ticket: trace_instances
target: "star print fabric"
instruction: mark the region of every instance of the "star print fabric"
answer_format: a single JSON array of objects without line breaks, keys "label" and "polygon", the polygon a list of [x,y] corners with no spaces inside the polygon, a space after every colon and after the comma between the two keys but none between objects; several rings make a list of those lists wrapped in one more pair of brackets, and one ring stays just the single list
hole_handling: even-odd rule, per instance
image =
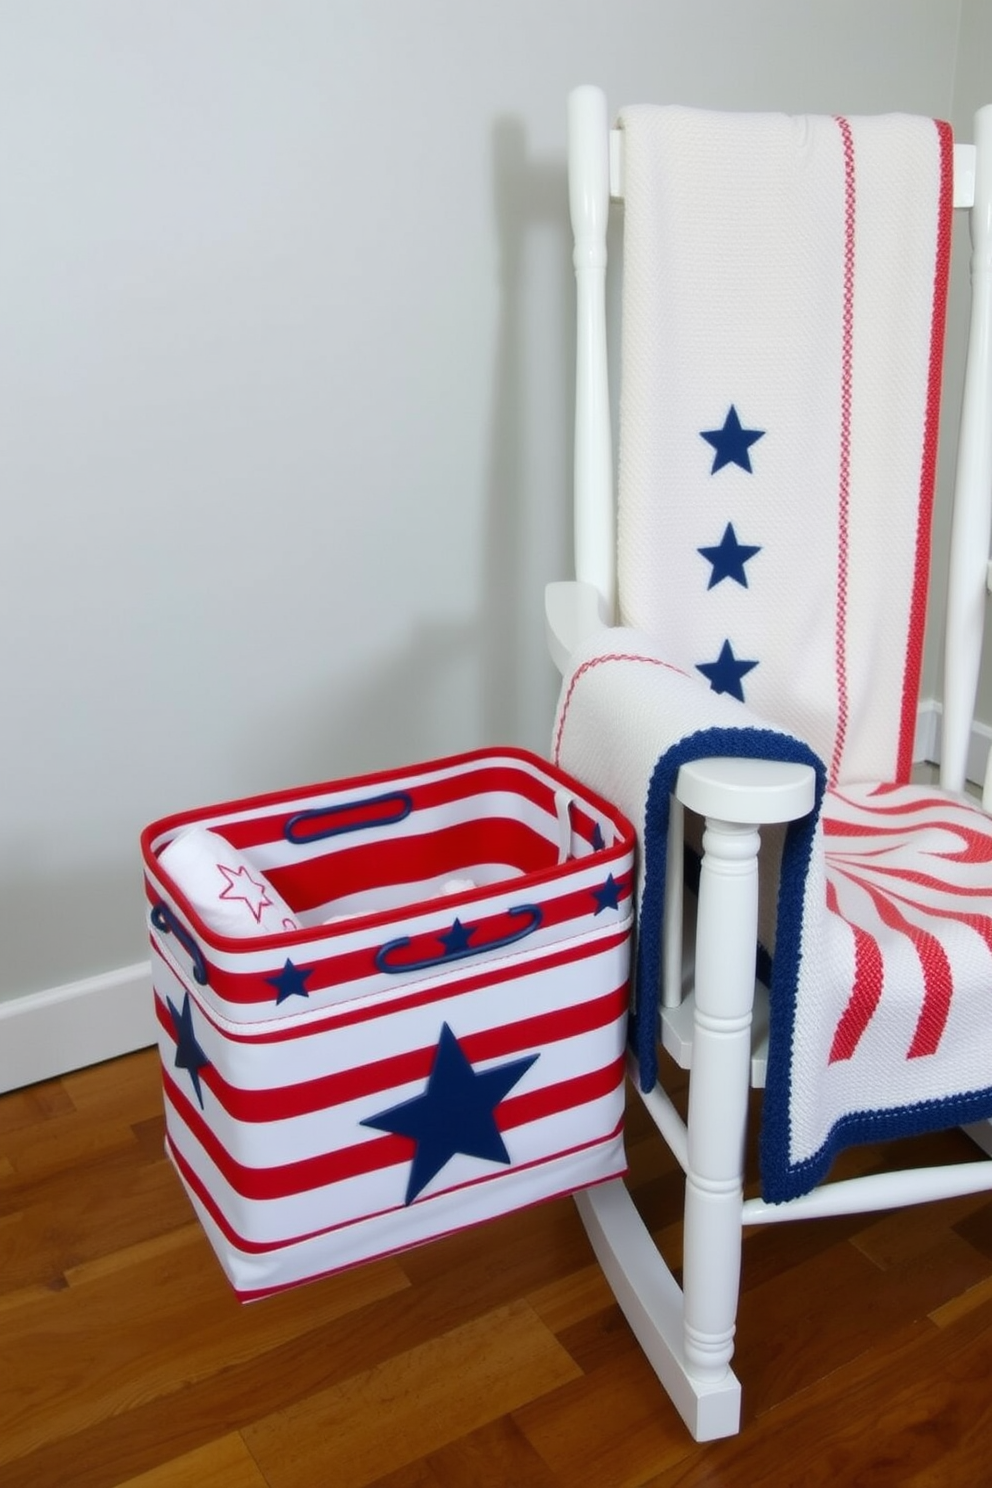
[{"label": "star print fabric", "polygon": [[618,583],[621,621],[663,641],[673,663],[809,741],[827,763],[832,778],[903,778],[909,765],[921,658],[949,231],[950,135],[945,126],[910,116],[846,119],[641,107],[623,111],[624,247],[619,476]]},{"label": "star print fabric", "polygon": [[192,826],[176,836],[162,851],[161,865],[180,886],[191,904],[218,933],[238,938],[259,936],[299,929],[300,923],[287,904],[263,874],[219,834],[202,827]]}]

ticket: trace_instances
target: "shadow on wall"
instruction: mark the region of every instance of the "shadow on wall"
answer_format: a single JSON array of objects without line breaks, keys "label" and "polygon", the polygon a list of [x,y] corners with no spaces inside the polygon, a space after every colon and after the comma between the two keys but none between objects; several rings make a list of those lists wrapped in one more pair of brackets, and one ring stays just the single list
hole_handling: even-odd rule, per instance
[{"label": "shadow on wall", "polygon": [[[477,618],[463,621],[417,616],[405,645],[339,691],[304,707],[306,745],[288,762],[298,780],[357,774],[494,744],[513,744],[546,753],[559,681],[544,646],[543,599],[545,583],[572,571],[568,553],[570,436],[550,453],[559,477],[550,491],[541,481],[541,466],[547,462],[545,408],[569,411],[550,420],[550,428],[570,429],[574,330],[571,250],[565,157],[529,160],[524,123],[517,118],[501,118],[493,128],[494,217],[499,241],[499,307],[481,561],[481,606]],[[525,324],[534,307],[527,297],[527,246],[536,229],[551,233],[556,263],[555,299],[538,305],[538,324]],[[536,372],[528,353],[536,345],[543,364]],[[553,388],[535,384],[538,375],[553,381]]]},{"label": "shadow on wall", "polygon": [[[138,835],[136,829],[130,854],[117,864],[88,865],[75,873],[66,867],[54,875],[50,865],[40,861],[36,867],[27,853],[15,871],[0,876],[0,938],[4,947],[4,982],[11,992],[0,1001],[15,1000],[21,993],[46,990],[108,972],[108,946],[114,948],[120,966],[147,960],[148,950]],[[45,988],[39,988],[37,946],[45,946]]]},{"label": "shadow on wall", "polygon": [[[496,121],[493,137],[495,213],[500,249],[501,308],[495,366],[486,529],[484,552],[482,669],[486,684],[482,720],[487,739],[516,741],[546,751],[558,683],[544,646],[543,597],[546,582],[570,575],[570,436],[552,468],[563,472],[554,489],[542,488],[541,471],[529,458],[528,434],[550,409],[567,408],[569,412],[551,423],[564,431],[571,428],[571,386],[574,361],[574,325],[567,173],[564,153],[548,160],[529,159],[524,123],[507,116]],[[526,297],[525,264],[528,235],[541,228],[553,230],[555,246],[557,303],[541,306],[542,329],[553,351],[548,366],[535,369],[551,386],[535,386],[526,355],[525,318],[533,310]],[[529,737],[525,690],[534,673],[546,683],[535,691],[542,714],[540,743]]]},{"label": "shadow on wall", "polygon": [[[324,688],[312,688],[294,714],[293,735],[280,759],[280,778],[271,782],[271,789],[291,788],[302,783],[347,778],[479,747],[477,709],[464,706],[465,697],[476,698],[472,688],[480,688],[481,623],[425,619],[414,622],[405,647],[381,658],[374,667]],[[248,780],[272,775],[271,751],[262,758],[242,760]],[[438,720],[458,720],[455,730]]]}]

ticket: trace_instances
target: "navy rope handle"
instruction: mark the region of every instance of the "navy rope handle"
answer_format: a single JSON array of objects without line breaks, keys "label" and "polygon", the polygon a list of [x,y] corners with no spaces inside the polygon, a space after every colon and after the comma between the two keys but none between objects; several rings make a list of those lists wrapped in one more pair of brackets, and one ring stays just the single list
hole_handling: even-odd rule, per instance
[{"label": "navy rope handle", "polygon": [[[375,955],[375,965],[379,971],[390,974],[400,974],[413,971],[421,971],[503,948],[521,940],[538,928],[542,920],[542,911],[537,905],[524,905],[508,908],[507,915],[516,917],[527,916],[529,923],[499,939],[476,945],[465,944],[445,949],[439,956],[399,963],[390,959],[393,953],[402,950],[412,944],[409,937],[398,938],[383,945]],[[466,943],[472,932],[471,927],[465,934]]]},{"label": "navy rope handle", "polygon": [[193,962],[192,973],[195,981],[202,986],[208,985],[208,974],[205,960],[197,943],[169,908],[160,901],[152,909],[150,918],[156,929],[165,934],[172,933],[187,952]]},{"label": "navy rope handle", "polygon": [[[297,813],[286,822],[283,831],[284,838],[293,844],[300,845],[372,827],[391,826],[405,819],[413,810],[413,799],[407,792],[395,791],[357,801],[352,801],[311,809]],[[335,823],[334,818],[353,815],[371,807],[391,808],[368,819],[351,820]],[[329,819],[331,824],[321,828],[316,824]],[[307,829],[310,823],[314,823],[314,829]]]}]

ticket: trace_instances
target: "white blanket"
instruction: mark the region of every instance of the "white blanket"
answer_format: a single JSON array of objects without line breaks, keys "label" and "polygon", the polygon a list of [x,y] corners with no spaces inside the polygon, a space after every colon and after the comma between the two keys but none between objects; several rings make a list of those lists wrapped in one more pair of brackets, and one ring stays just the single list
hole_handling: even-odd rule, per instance
[{"label": "white blanket", "polygon": [[664,639],[668,657],[693,675],[703,675],[810,743],[824,759],[832,781],[907,778],[911,757],[923,635],[951,216],[952,144],[948,127],[907,115],[844,119],[642,107],[624,111],[624,237],[618,572],[622,622]]}]

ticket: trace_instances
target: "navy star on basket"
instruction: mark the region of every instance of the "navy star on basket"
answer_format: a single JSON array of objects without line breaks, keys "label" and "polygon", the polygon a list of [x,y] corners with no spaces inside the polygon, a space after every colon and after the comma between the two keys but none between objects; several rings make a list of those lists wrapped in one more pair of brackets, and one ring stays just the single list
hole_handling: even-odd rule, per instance
[{"label": "navy star on basket", "polygon": [[736,658],[730,640],[725,640],[717,659],[712,662],[696,664],[698,670],[709,680],[712,691],[718,694],[728,694],[743,702],[745,698],[741,679],[759,663],[755,660],[745,660]]},{"label": "navy star on basket", "polygon": [[450,929],[443,934],[438,936],[439,941],[444,945],[447,956],[456,957],[464,954],[474,933],[476,927],[472,926],[467,927],[456,917]]},{"label": "navy star on basket", "polygon": [[188,1072],[201,1109],[204,1105],[199,1072],[211,1064],[196,1038],[193,1026],[191,1001],[188,991],[184,995],[182,1010],[177,1010],[170,998],[166,999],[176,1038],[175,1067]]},{"label": "navy star on basket", "polygon": [[313,968],[301,968],[296,966],[291,959],[287,958],[281,971],[276,975],[265,978],[266,982],[276,989],[276,1002],[277,1006],[292,996],[301,996],[308,999],[309,993],[305,983],[312,974]]},{"label": "navy star on basket", "polygon": [[760,546],[740,543],[732,523],[728,522],[718,545],[698,547],[697,551],[711,564],[711,574],[707,588],[711,589],[726,579],[730,579],[747,589],[748,583],[744,565],[761,550]]},{"label": "navy star on basket", "polygon": [[710,474],[715,474],[727,465],[736,465],[749,473],[753,473],[749,453],[751,446],[764,436],[766,431],[742,427],[735,405],[731,404],[721,428],[701,431],[701,437],[711,445],[715,452]]},{"label": "navy star on basket", "polygon": [[404,1203],[409,1206],[455,1155],[460,1154],[486,1161],[508,1164],[512,1161],[496,1121],[496,1108],[539,1057],[537,1052],[482,1071],[475,1070],[448,1024],[443,1024],[427,1086],[422,1094],[363,1120],[362,1125],[413,1139],[415,1147]]},{"label": "navy star on basket", "polygon": [[604,883],[591,891],[596,903],[595,916],[607,909],[619,909],[622,885],[610,873]]}]

